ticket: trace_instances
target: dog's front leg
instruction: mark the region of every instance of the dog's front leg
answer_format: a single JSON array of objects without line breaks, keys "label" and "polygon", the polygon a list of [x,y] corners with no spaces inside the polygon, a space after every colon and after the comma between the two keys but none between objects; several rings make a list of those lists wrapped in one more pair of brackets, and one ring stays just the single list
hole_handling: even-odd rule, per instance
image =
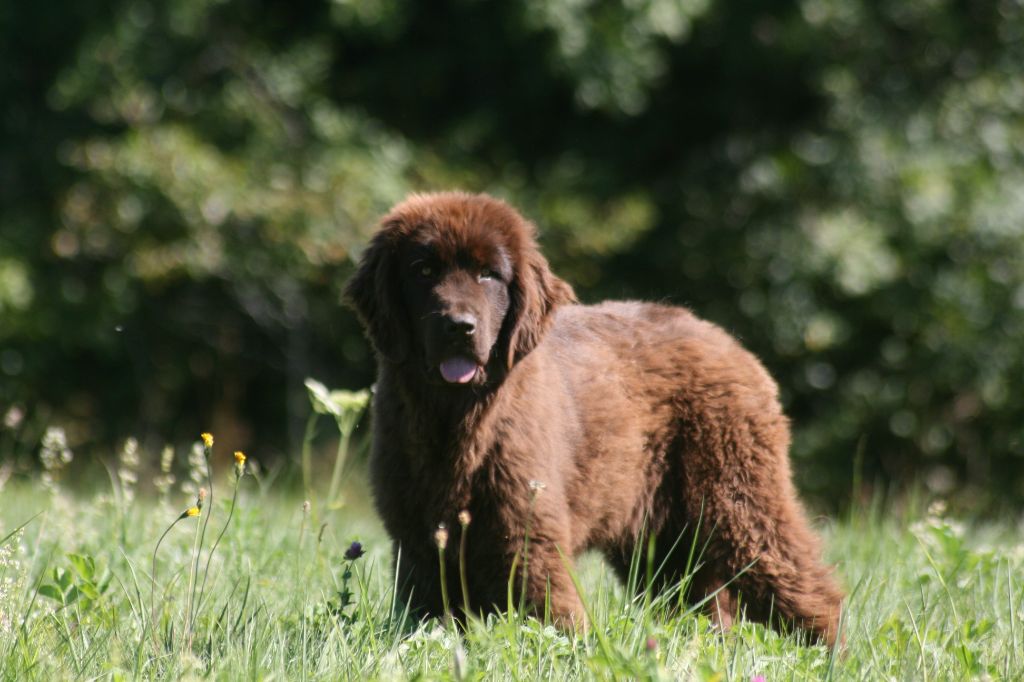
[{"label": "dog's front leg", "polygon": [[588,626],[587,616],[570,574],[575,569],[569,556],[559,551],[560,545],[546,539],[537,538],[530,541],[524,548],[519,573],[520,585],[525,584],[525,604],[537,617],[548,613],[555,625],[567,631],[584,632]]},{"label": "dog's front leg", "polygon": [[[444,607],[440,587],[440,574],[436,552],[426,543],[410,542],[403,544],[395,540],[393,544],[393,566],[395,574],[397,593],[395,603],[396,610],[400,613],[407,610],[414,619],[429,617],[439,617],[444,615]],[[451,584],[448,590],[451,594]]]}]

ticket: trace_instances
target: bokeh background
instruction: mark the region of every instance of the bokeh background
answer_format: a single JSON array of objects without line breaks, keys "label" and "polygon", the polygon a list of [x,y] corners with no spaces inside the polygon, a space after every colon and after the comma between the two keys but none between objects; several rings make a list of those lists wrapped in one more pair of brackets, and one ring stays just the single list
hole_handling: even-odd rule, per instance
[{"label": "bokeh background", "polygon": [[373,381],[373,360],[353,315],[339,305],[340,291],[380,214],[409,191],[458,187],[506,197],[539,225],[543,249],[584,300],[635,297],[685,304],[739,336],[774,372],[795,425],[794,467],[805,494],[833,506],[872,486],[922,485],[931,494],[960,496],[976,505],[1024,502],[1024,11],[1020,0],[626,0],[436,0],[55,0],[0,3],[0,413],[0,458],[20,472],[34,465],[46,426],[64,426],[77,461],[107,457],[130,435],[151,452],[193,440],[201,429],[265,462],[290,461],[311,408],[302,381],[312,375],[332,387],[363,388]]}]

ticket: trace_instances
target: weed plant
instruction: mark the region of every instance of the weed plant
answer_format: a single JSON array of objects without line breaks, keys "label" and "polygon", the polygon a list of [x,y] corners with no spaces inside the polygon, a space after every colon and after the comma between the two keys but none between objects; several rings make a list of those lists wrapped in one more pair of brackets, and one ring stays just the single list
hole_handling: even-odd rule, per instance
[{"label": "weed plant", "polygon": [[[821,528],[829,555],[848,591],[844,621],[846,645],[842,652],[806,643],[799,633],[780,633],[742,621],[725,634],[714,629],[700,608],[685,605],[684,583],[655,597],[641,587],[656,578],[653,547],[641,546],[625,586],[596,555],[582,558],[573,574],[591,625],[585,635],[566,632],[542,617],[527,615],[510,579],[507,612],[457,623],[454,612],[469,604],[465,542],[487,542],[473,534],[469,513],[459,514],[460,542],[449,548],[447,528],[434,534],[442,567],[446,550],[458,552],[458,594],[443,595],[454,614],[424,623],[412,618],[396,595],[390,543],[370,509],[362,472],[343,478],[345,452],[338,451],[326,495],[297,498],[250,474],[244,453],[235,452],[233,471],[215,471],[212,436],[206,433],[190,457],[189,493],[173,490],[167,451],[151,458],[156,486],[148,497],[139,487],[139,446],[132,442],[110,482],[114,491],[75,496],[65,486],[60,473],[72,456],[61,433],[48,432],[39,476],[0,481],[0,677],[7,680],[100,679],[414,679],[497,680],[599,679],[760,681],[818,679],[1024,680],[1024,524],[1019,520],[972,522],[951,517],[940,502],[929,506],[880,496]],[[335,414],[323,394],[320,408],[351,435],[354,419]],[[541,495],[542,485],[535,483],[524,495]],[[518,567],[529,570],[528,552]]]}]

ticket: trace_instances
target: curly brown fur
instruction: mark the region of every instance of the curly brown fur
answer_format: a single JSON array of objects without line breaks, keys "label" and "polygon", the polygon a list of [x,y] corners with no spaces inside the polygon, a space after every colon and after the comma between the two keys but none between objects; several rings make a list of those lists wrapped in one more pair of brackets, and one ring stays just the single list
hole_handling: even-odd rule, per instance
[{"label": "curly brown fur", "polygon": [[[823,643],[837,642],[843,595],[820,558],[820,543],[809,526],[790,479],[788,422],[779,405],[776,386],[760,362],[720,328],[679,307],[629,301],[580,306],[570,286],[553,274],[536,246],[533,226],[506,204],[485,195],[443,193],[411,196],[386,215],[346,292],[378,354],[371,480],[376,506],[393,541],[399,582],[413,607],[428,615],[442,613],[437,554],[432,532],[440,522],[449,526],[457,547],[460,509],[472,512],[466,557],[471,606],[489,611],[505,605],[508,576],[517,562],[527,601],[542,610],[547,593],[555,620],[583,628],[586,616],[562,558],[598,548],[624,577],[635,547],[652,533],[670,583],[684,577],[691,541],[704,548],[688,597],[696,602],[706,598],[711,618],[727,627],[741,607],[749,619],[804,628]],[[456,552],[448,551],[449,594],[460,595]],[[522,550],[529,531],[528,570],[522,571]],[[530,482],[543,482],[544,490],[535,494]]]}]

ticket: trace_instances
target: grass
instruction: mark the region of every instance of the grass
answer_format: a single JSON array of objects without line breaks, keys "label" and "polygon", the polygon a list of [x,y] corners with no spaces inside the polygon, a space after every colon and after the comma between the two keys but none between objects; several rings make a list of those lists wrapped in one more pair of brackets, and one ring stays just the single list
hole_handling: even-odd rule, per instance
[{"label": "grass", "polygon": [[[1024,550],[1021,527],[1008,522],[964,525],[934,513],[894,512],[877,503],[823,529],[829,554],[849,591],[846,653],[842,656],[745,622],[724,635],[714,632],[703,615],[670,610],[662,601],[630,597],[597,557],[584,557],[577,572],[593,627],[586,637],[571,637],[542,622],[512,614],[473,624],[460,636],[439,621],[417,624],[404,619],[394,597],[388,541],[357,485],[345,490],[345,509],[303,511],[302,501],[259,488],[246,477],[229,527],[214,555],[193,556],[199,518],[184,518],[167,534],[157,556],[156,608],[150,610],[151,562],[157,538],[193,501],[171,494],[173,504],[46,492],[26,481],[0,491],[0,676],[10,680],[235,678],[262,679],[694,679],[698,680],[905,679],[1021,679],[1024,675]],[[219,483],[210,528],[219,530],[230,512],[230,485]],[[203,597],[188,591],[191,568],[210,563]],[[360,540],[367,555],[354,559],[343,558],[352,541]]]}]

